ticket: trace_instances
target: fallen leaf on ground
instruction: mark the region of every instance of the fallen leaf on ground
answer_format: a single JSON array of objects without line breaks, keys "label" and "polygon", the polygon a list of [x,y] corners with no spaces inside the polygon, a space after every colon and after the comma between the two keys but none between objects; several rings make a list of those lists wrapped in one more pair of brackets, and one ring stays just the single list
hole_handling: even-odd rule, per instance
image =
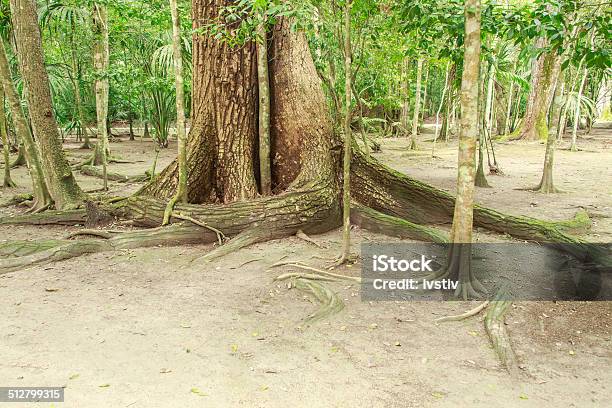
[{"label": "fallen leaf on ground", "polygon": [[207,396],[207,394],[198,389],[199,388],[194,387],[192,388],[191,388],[190,392],[196,395],[201,396]]}]

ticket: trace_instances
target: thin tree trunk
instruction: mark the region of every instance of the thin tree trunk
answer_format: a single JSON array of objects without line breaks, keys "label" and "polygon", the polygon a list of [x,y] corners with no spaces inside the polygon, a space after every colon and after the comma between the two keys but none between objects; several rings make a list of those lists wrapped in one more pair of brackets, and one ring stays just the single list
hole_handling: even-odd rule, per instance
[{"label": "thin tree trunk", "polygon": [[[487,134],[490,124],[491,106],[493,94],[493,77],[489,75],[485,92],[485,82],[479,84],[479,95],[484,95],[485,99],[485,110],[479,103],[479,112],[478,119],[482,125],[479,128],[479,133],[477,137],[478,155],[475,179],[474,183],[476,187],[491,188],[487,181],[484,170],[484,151],[487,144]],[[491,74],[492,69],[488,72]]]},{"label": "thin tree trunk", "polygon": [[[506,113],[504,126],[504,130],[503,134],[507,136],[510,132],[510,123],[511,119],[512,107],[514,88],[514,81],[511,81],[508,94],[507,109]],[[516,70],[516,63],[514,63],[512,72],[514,73]]]},{"label": "thin tree trunk", "polygon": [[449,88],[447,93],[446,102],[445,114],[443,120],[441,134],[444,138],[445,142],[449,142],[449,132],[450,128],[455,122],[455,90],[453,84],[455,80],[456,74],[456,66],[454,63],[451,67],[451,70],[449,74]]},{"label": "thin tree trunk", "polygon": [[409,87],[408,80],[409,60],[405,56],[401,64],[401,76],[400,74],[401,88],[400,86],[402,102],[400,117],[400,135],[406,136],[408,132],[409,120]]},{"label": "thin tree trunk", "polygon": [[419,57],[417,61],[417,73],[415,93],[415,97],[411,136],[410,149],[416,151],[417,147],[416,139],[419,127],[420,110],[421,90],[422,71],[423,63],[423,58]]},{"label": "thin tree trunk", "polygon": [[451,248],[448,267],[453,274],[457,273],[461,281],[460,294],[465,298],[472,295],[473,290],[470,264],[471,258],[471,249],[470,245],[472,241],[475,169],[474,167],[475,159],[476,139],[479,134],[479,111],[478,107],[481,42],[480,33],[480,14],[481,7],[480,0],[465,0],[465,19],[464,64],[461,89],[461,112],[459,141],[457,189],[450,239],[455,244]]},{"label": "thin tree trunk", "polygon": [[5,100],[4,95],[3,88],[4,87],[0,86],[0,139],[3,145],[4,170],[3,187],[16,187],[16,185],[13,181],[11,177],[10,170],[10,157],[9,152],[10,148],[7,134],[5,104]]},{"label": "thin tree trunk", "polygon": [[[557,132],[557,139],[561,140],[564,136],[567,124],[567,116],[569,109],[568,99],[573,93],[575,89],[576,84],[576,80],[571,78],[571,71],[568,75],[570,76],[571,86],[569,91],[567,94],[563,109],[560,117]],[[580,74],[583,63],[584,63],[585,57],[583,57],[578,65],[577,70],[578,75]]]},{"label": "thin tree trunk", "polygon": [[129,131],[129,140],[134,142],[135,138],[133,127],[133,124],[134,116],[132,111],[130,109],[129,115],[128,113]]},{"label": "thin tree trunk", "polygon": [[176,126],[178,145],[177,159],[178,165],[178,182],[176,192],[174,196],[167,205],[162,223],[164,225],[168,223],[176,202],[187,203],[188,192],[187,179],[187,145],[185,123],[184,96],[184,87],[180,20],[177,0],[170,0],[170,6],[172,18],[173,36],[173,49],[174,65],[176,100],[176,109],[177,113]]},{"label": "thin tree trunk", "polygon": [[495,66],[491,64],[489,68],[489,72],[487,85],[487,89],[485,111],[485,123],[487,132],[488,132],[489,137],[492,133],[493,123],[493,111],[494,89]]},{"label": "thin tree trunk", "polygon": [[94,49],[94,66],[97,77],[95,83],[96,106],[98,137],[98,141],[94,155],[94,165],[102,164],[103,174],[103,186],[104,190],[108,190],[108,180],[106,176],[108,161],[108,103],[109,91],[108,72],[109,58],[108,17],[106,5],[95,3],[93,7],[94,34],[95,38]]},{"label": "thin tree trunk", "polygon": [[260,188],[261,194],[266,195],[271,194],[271,172],[270,153],[271,149],[270,136],[270,88],[269,79],[268,56],[267,49],[268,45],[266,23],[266,15],[262,12],[261,17],[262,21],[258,24],[257,31],[257,63],[258,77],[259,99],[259,120],[258,124],[259,132],[259,159],[260,181]]},{"label": "thin tree trunk", "polygon": [[80,89],[80,76],[77,59],[76,46],[74,39],[75,27],[74,20],[71,23],[70,39],[71,45],[71,67],[72,73],[71,77],[74,90],[77,115],[80,123],[80,127],[84,139],[81,148],[86,149],[90,149],[91,147],[89,137],[89,133],[85,122],[85,118],[82,105],[82,99]]},{"label": "thin tree trunk", "polygon": [[63,152],[57,124],[53,112],[48,76],[45,68],[42,48],[41,37],[36,10],[36,4],[34,0],[11,0],[11,16],[14,29],[21,75],[28,90],[27,95],[29,111],[33,129],[40,151],[44,173],[50,195],[55,203],[56,208],[61,209],[78,206],[84,198],[84,194],[76,182]]},{"label": "thin tree trunk", "polygon": [[345,66],[345,113],[343,130],[344,136],[343,180],[343,246],[340,262],[348,261],[350,257],[350,169],[352,138],[350,125],[351,121],[351,102],[352,88],[351,84],[352,72],[352,66],[351,29],[350,20],[352,0],[345,0],[344,15],[344,44]]},{"label": "thin tree trunk", "polygon": [[572,151],[577,151],[577,146],[576,141],[578,128],[580,121],[581,101],[584,89],[588,74],[587,68],[584,68],[579,87],[576,101],[576,105],[573,118],[573,122],[572,139],[570,149]]},{"label": "thin tree trunk", "polygon": [[440,104],[438,109],[436,113],[436,121],[435,128],[434,139],[432,147],[432,157],[434,157],[436,144],[439,136],[439,120],[441,111],[444,105],[444,103],[449,86],[449,72],[450,62],[448,62],[446,66],[445,73],[445,78],[443,91],[440,100]]},{"label": "thin tree trunk", "polygon": [[428,102],[427,98],[428,94],[429,83],[430,65],[431,64],[427,64],[426,66],[424,83],[423,90],[423,96],[421,106],[422,104],[421,117],[421,123],[424,123],[425,119],[426,111],[428,111],[427,102]]},{"label": "thin tree trunk", "polygon": [[370,157],[370,147],[368,141],[364,124],[363,108],[363,104],[361,99],[361,95],[357,91],[353,82],[352,87],[352,91],[355,98],[358,106],[359,122],[359,129],[363,144],[366,157]]},{"label": "thin tree trunk", "polygon": [[461,243],[472,243],[474,191],[476,141],[479,134],[480,121],[478,117],[479,81],[481,44],[480,31],[480,0],[465,0],[465,27],[464,64],[461,86],[461,112],[459,140],[457,191],[451,234],[451,241]]}]

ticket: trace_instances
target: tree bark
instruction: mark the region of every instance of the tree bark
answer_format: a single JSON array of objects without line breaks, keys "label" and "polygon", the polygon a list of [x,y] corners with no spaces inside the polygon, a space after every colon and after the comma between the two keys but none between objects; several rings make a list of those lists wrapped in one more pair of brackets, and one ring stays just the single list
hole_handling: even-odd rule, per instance
[{"label": "tree bark", "polygon": [[402,103],[400,121],[400,135],[406,136],[408,132],[409,120],[409,85],[408,81],[409,61],[408,57],[404,57],[401,67],[401,79],[400,77],[401,85],[401,93]]},{"label": "tree bark", "polygon": [[21,106],[20,100],[11,78],[11,73],[5,51],[4,44],[0,39],[0,80],[5,93],[12,116],[16,134],[21,143],[19,150],[28,167],[30,176],[32,180],[34,200],[32,210],[36,210],[48,207],[52,202],[45,180],[40,157]]},{"label": "tree bark", "polygon": [[[507,101],[506,112],[504,123],[504,128],[503,135],[508,135],[511,131],[511,117],[513,102],[514,84],[512,80],[509,88]],[[512,73],[516,72],[517,63],[515,62],[513,65]]]},{"label": "tree bark", "polygon": [[86,149],[91,149],[89,134],[85,120],[82,103],[82,99],[80,89],[80,74],[78,65],[76,45],[74,39],[76,29],[74,19],[71,23],[70,39],[71,49],[71,67],[72,73],[71,78],[75,96],[75,102],[78,119],[80,123],[80,127],[84,138],[81,148]]},{"label": "tree bark", "polygon": [[3,187],[15,187],[16,185],[13,181],[11,177],[10,170],[10,161],[9,148],[10,150],[9,142],[7,134],[7,128],[5,108],[5,101],[3,88],[4,87],[0,86],[0,139],[3,145],[4,170]]},{"label": "tree bark", "polygon": [[271,146],[270,141],[270,90],[268,62],[268,52],[267,23],[267,17],[265,13],[261,13],[260,17],[262,21],[258,24],[257,31],[257,63],[258,79],[259,101],[259,119],[258,124],[259,134],[259,165],[260,187],[261,194],[266,195],[271,194],[271,184],[272,186],[270,155]]},{"label": "tree bark", "polygon": [[474,166],[475,158],[476,139],[479,133],[478,100],[481,44],[480,33],[480,0],[465,0],[465,25],[464,66],[461,87],[461,116],[459,140],[457,188],[451,235],[451,241],[457,243],[471,243],[472,239],[475,170]]},{"label": "tree bark", "polygon": [[108,190],[108,180],[106,176],[107,170],[109,150],[108,145],[108,109],[109,87],[108,76],[109,54],[109,40],[108,15],[106,5],[94,3],[93,8],[94,48],[94,66],[96,73],[95,87],[98,140],[94,154],[93,165],[102,165],[103,173],[103,186],[104,190]]},{"label": "tree bark", "polygon": [[164,226],[169,221],[169,217],[173,209],[176,202],[186,203],[188,195],[187,176],[187,145],[185,123],[184,98],[184,82],[183,77],[182,54],[180,19],[177,0],[170,0],[170,6],[172,18],[173,36],[172,35],[175,82],[176,102],[176,109],[177,113],[176,126],[178,146],[177,157],[178,184],[175,194],[168,204],[165,211],[162,223]]},{"label": "tree bark", "polygon": [[423,63],[423,58],[419,57],[417,61],[417,72],[415,94],[415,98],[413,115],[411,137],[410,150],[417,150],[417,144],[416,139],[419,127],[420,112],[421,90],[422,71]]},{"label": "tree bark", "polygon": [[27,95],[30,116],[34,133],[39,147],[46,180],[50,195],[58,209],[68,208],[78,206],[84,198],[84,194],[76,182],[63,152],[57,124],[53,112],[48,76],[45,68],[42,48],[41,37],[36,10],[36,4],[34,0],[11,0],[11,16],[14,29],[21,75],[28,90]]},{"label": "tree bark", "polygon": [[343,176],[343,242],[340,263],[348,261],[350,257],[350,176],[351,149],[352,145],[351,116],[352,86],[352,57],[351,34],[351,26],[350,21],[352,2],[349,0],[345,0],[344,11],[344,45],[345,67],[345,89],[344,124],[343,128],[344,138],[344,146],[343,169],[342,178]]},{"label": "tree bark", "polygon": [[580,80],[580,84],[578,90],[575,109],[573,117],[573,123],[572,136],[570,148],[571,151],[577,151],[577,147],[576,143],[577,137],[577,133],[580,121],[581,101],[585,86],[587,78],[588,71],[586,67],[583,70],[582,76]]},{"label": "tree bark", "polygon": [[521,131],[520,139],[529,140],[546,140],[548,132],[547,117],[548,111],[553,98],[554,90],[553,88],[560,70],[559,58],[556,54],[556,50],[551,50],[540,56],[537,69],[534,74],[535,78],[532,82],[532,89],[529,98],[526,112]]},{"label": "tree bark", "polygon": [[[187,144],[188,201],[192,203],[215,202],[226,203],[254,198],[257,194],[254,167],[254,160],[257,130],[256,108],[257,104],[256,59],[255,44],[250,41],[240,47],[233,48],[227,43],[196,32],[193,37],[193,67],[192,124]],[[220,8],[230,5],[230,0],[193,0],[192,12],[194,31],[218,18]],[[156,181],[143,189],[142,193],[168,198],[174,195],[178,179],[177,161],[160,173]]]}]

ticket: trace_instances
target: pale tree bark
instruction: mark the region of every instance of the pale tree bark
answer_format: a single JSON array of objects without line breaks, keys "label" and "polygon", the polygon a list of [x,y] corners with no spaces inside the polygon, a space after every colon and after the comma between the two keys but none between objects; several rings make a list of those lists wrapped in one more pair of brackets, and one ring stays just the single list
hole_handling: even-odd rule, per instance
[{"label": "pale tree bark", "polygon": [[581,80],[580,78],[580,83],[576,100],[576,104],[574,113],[573,118],[573,122],[572,137],[570,149],[572,151],[578,151],[576,142],[577,138],[577,133],[580,121],[581,101],[588,74],[586,66],[583,70]]},{"label": "pale tree bark", "polygon": [[454,63],[450,68],[448,82],[448,88],[446,98],[444,102],[445,106],[445,114],[443,115],[440,134],[444,139],[445,142],[448,142],[449,138],[449,128],[453,120],[455,109],[454,97],[455,93],[453,83],[455,79],[456,71],[456,65]]},{"label": "pale tree bark", "polygon": [[432,148],[432,157],[434,157],[435,153],[436,144],[440,133],[439,130],[440,122],[439,124],[440,114],[442,109],[444,105],[444,103],[449,86],[449,74],[450,62],[448,62],[446,66],[445,73],[445,77],[444,86],[440,100],[440,104],[436,112],[436,121],[434,133],[434,138]]},{"label": "pale tree bark", "polygon": [[4,173],[3,183],[3,187],[17,187],[11,177],[10,170],[10,157],[9,153],[10,147],[7,132],[7,127],[5,107],[5,100],[4,95],[3,88],[4,87],[0,86],[0,139],[3,145]]},{"label": "pale tree bark", "polygon": [[98,3],[94,3],[93,9],[94,43],[94,67],[96,71],[95,89],[96,99],[96,108],[98,139],[94,155],[93,165],[101,164],[103,169],[103,185],[104,191],[108,189],[107,169],[109,152],[107,119],[108,115],[109,84],[108,77],[109,55],[109,38],[108,15],[106,5]]},{"label": "pale tree bark", "polygon": [[177,115],[176,124],[178,147],[177,157],[178,169],[178,182],[175,195],[170,200],[166,208],[162,224],[165,225],[169,222],[170,216],[176,202],[187,203],[188,192],[187,179],[187,141],[185,125],[184,94],[184,81],[183,76],[182,53],[180,19],[177,0],[170,0],[170,6],[172,18],[173,34],[173,51],[175,82],[176,98],[176,107]]},{"label": "pale tree bark", "polygon": [[[576,80],[571,78],[571,74],[568,74],[570,77],[571,86],[569,92],[567,93],[565,102],[559,119],[559,123],[557,129],[557,139],[560,140],[562,139],[565,133],[567,124],[567,116],[569,109],[568,99],[575,89],[576,84]],[[584,62],[586,57],[583,57],[579,63],[577,70],[578,76],[582,71],[582,66]]]},{"label": "pale tree bark", "polygon": [[547,115],[554,96],[554,84],[556,83],[560,70],[559,56],[557,54],[556,50],[550,50],[540,56],[541,62],[537,71],[537,81],[535,88],[531,92],[525,117],[523,124],[520,138],[527,140],[546,140],[548,134]]},{"label": "pale tree bark", "polygon": [[[519,138],[534,139],[536,138],[535,129],[535,120],[538,112],[542,107],[541,99],[537,98],[543,94],[540,88],[543,64],[545,56],[543,54],[534,59],[531,64],[531,72],[530,91],[527,98],[524,118],[520,129],[517,129],[517,133],[520,131]],[[543,48],[546,44],[545,38],[538,38],[535,44],[536,48]]]},{"label": "pale tree bark", "polygon": [[82,100],[80,89],[80,76],[78,64],[76,45],[74,38],[76,29],[74,21],[71,21],[70,41],[71,45],[71,67],[72,73],[71,77],[75,96],[75,102],[77,113],[84,139],[81,148],[85,149],[89,149],[91,148],[88,129],[85,122],[85,116],[83,111]]},{"label": "pale tree bark", "polygon": [[423,96],[421,104],[422,108],[420,113],[421,123],[424,123],[425,119],[426,112],[428,109],[427,105],[428,101],[427,99],[428,93],[429,83],[430,65],[426,63],[425,75],[423,87]]},{"label": "pale tree bark", "polygon": [[406,136],[408,132],[409,122],[409,86],[408,82],[409,60],[407,57],[404,57],[401,67],[401,88],[400,86],[401,92],[402,104],[400,118],[400,126],[401,130],[400,134]]},{"label": "pale tree bark", "polygon": [[352,75],[352,58],[350,17],[352,4],[352,0],[345,0],[344,15],[344,45],[345,67],[345,104],[343,134],[344,132],[343,181],[343,246],[340,260],[340,264],[348,261],[350,257],[350,170],[352,139],[350,124],[351,124],[351,105],[352,85],[351,81]]},{"label": "pale tree bark", "polygon": [[417,61],[417,73],[415,93],[415,98],[413,115],[411,136],[410,149],[416,151],[417,147],[416,139],[419,127],[420,110],[421,92],[422,69],[423,67],[423,58],[419,57]]},{"label": "pale tree bark", "polygon": [[[485,84],[484,80],[479,86],[479,95],[485,95],[485,109],[479,104],[478,120],[480,121],[479,133],[477,137],[477,142],[478,154],[475,178],[475,183],[474,181],[475,187],[490,188],[484,170],[484,154],[487,141],[486,137],[486,133],[488,129],[488,115],[489,113],[486,108],[490,97],[492,98],[493,86],[492,77],[489,77],[489,81]],[[491,94],[487,93],[490,87]],[[486,85],[487,90],[485,90],[485,85]]]},{"label": "pale tree bark", "polygon": [[471,247],[473,228],[475,165],[476,138],[479,134],[480,125],[478,104],[481,43],[480,30],[480,23],[481,7],[480,0],[465,0],[465,21],[464,66],[461,85],[461,111],[459,141],[457,188],[450,239],[453,244],[449,256],[449,274],[458,276],[460,283],[456,294],[461,295],[464,299],[482,289],[477,280],[472,276],[471,265]]},{"label": "pale tree bark", "polygon": [[[506,114],[504,124],[504,130],[503,134],[507,136],[510,132],[510,127],[512,108],[513,101],[514,85],[514,81],[511,80],[511,82],[508,93],[507,106]],[[512,73],[516,72],[516,61],[513,66]]]},{"label": "pale tree bark", "polygon": [[40,151],[44,173],[50,195],[58,209],[62,209],[79,206],[84,198],[84,194],[76,182],[62,149],[57,123],[54,117],[48,75],[45,69],[40,30],[36,10],[36,4],[34,0],[11,0],[11,16],[14,30],[20,69],[24,83],[28,90],[27,97],[32,126]]},{"label": "pale tree bark", "polygon": [[265,13],[261,13],[261,20],[258,25],[257,30],[257,63],[258,79],[259,101],[259,123],[258,121],[259,151],[260,189],[262,195],[267,195],[271,194],[271,164],[270,152],[271,148],[270,139],[270,91],[268,61],[268,54],[267,50],[268,44]]}]

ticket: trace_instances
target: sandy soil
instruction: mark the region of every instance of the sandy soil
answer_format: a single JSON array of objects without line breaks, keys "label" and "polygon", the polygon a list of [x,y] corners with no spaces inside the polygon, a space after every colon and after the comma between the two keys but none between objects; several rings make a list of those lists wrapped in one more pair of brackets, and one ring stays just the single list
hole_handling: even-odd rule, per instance
[{"label": "sandy soil", "polygon": [[[473,304],[462,302],[361,302],[356,284],[331,284],[347,305],[341,313],[309,327],[302,320],[318,308],[313,299],[272,280],[283,271],[268,268],[279,259],[300,259],[317,266],[323,262],[318,256],[332,258],[341,244],[339,230],[313,237],[324,249],[295,238],[255,245],[207,265],[197,260],[210,246],[144,249],[98,254],[0,276],[0,386],[65,386],[66,402],[55,407],[392,407],[460,407],[464,406],[551,407],[604,407],[610,404],[612,377],[611,302],[588,303],[516,302],[506,321],[523,371],[519,379],[512,379],[499,366],[483,328],[482,317],[460,322],[435,325],[434,318],[470,309]],[[478,189],[478,201],[505,211],[553,219],[569,218],[582,206],[598,216],[588,238],[608,243],[612,230],[610,200],[611,163],[609,131],[599,130],[588,139],[579,140],[584,152],[557,152],[556,182],[567,193],[549,196],[514,189],[538,183],[544,148],[541,144],[498,144],[496,153],[505,176],[489,176],[493,189]],[[405,140],[385,140],[380,158],[397,169],[452,192],[454,188],[456,154],[452,145],[438,147],[436,160],[429,157],[428,135],[422,136],[422,152],[407,154]],[[131,175],[140,174],[151,166],[153,146],[149,141],[112,143],[114,154],[140,162],[112,165],[113,171]],[[1,226],[0,240],[62,237],[79,227],[49,227]],[[0,191],[0,201],[27,189],[28,179],[24,169],[16,169],[13,176],[21,188]],[[395,240],[354,229],[354,251],[363,240]],[[160,154],[158,170],[173,159],[175,144]],[[86,190],[100,187],[101,180],[77,176]],[[112,194],[124,194],[139,187],[112,183]],[[87,155],[73,144],[66,144],[72,161]],[[358,274],[358,264],[339,272]],[[488,234],[478,234],[478,240],[500,239]],[[2,209],[3,216],[18,211],[13,208]]]}]

